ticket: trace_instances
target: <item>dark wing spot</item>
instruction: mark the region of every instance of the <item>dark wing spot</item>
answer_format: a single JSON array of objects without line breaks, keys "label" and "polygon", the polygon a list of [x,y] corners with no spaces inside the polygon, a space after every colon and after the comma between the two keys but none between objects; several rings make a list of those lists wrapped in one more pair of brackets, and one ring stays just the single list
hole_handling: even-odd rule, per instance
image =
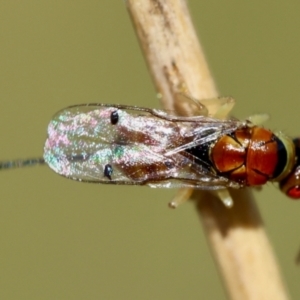
[{"label": "dark wing spot", "polygon": [[113,169],[111,165],[110,164],[106,164],[104,168],[104,176],[108,178],[110,180],[112,180],[111,176],[113,172]]},{"label": "dark wing spot", "polygon": [[111,124],[115,125],[116,124],[118,123],[119,119],[118,111],[116,110],[117,111],[113,111],[111,114],[110,118]]}]

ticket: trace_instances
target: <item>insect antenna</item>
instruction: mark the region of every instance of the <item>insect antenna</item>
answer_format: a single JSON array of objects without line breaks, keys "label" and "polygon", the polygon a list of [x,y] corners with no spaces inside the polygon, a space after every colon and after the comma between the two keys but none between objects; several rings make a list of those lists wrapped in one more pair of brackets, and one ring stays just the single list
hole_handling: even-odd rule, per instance
[{"label": "insect antenna", "polygon": [[44,158],[40,157],[39,158],[21,159],[6,161],[0,161],[0,170],[11,169],[15,168],[19,168],[31,166],[41,165],[45,164],[45,162]]}]

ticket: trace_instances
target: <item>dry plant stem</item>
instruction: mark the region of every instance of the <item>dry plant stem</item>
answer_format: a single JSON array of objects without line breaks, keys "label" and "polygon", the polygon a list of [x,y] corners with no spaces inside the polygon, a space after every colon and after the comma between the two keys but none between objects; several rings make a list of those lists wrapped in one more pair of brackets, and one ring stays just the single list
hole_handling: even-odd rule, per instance
[{"label": "dry plant stem", "polygon": [[[266,235],[259,213],[251,195],[251,191],[245,189],[240,191],[230,191],[235,204],[232,209],[227,209],[211,193],[195,192],[198,213],[201,215],[202,222],[228,293],[231,299],[273,299],[288,299],[274,255]],[[180,104],[176,95],[180,92],[185,92],[198,99],[213,98],[217,96],[217,91],[191,21],[185,1],[181,0],[127,0],[126,3],[157,90],[161,95],[164,108],[172,110],[180,110]],[[211,113],[214,107],[208,107]]]}]

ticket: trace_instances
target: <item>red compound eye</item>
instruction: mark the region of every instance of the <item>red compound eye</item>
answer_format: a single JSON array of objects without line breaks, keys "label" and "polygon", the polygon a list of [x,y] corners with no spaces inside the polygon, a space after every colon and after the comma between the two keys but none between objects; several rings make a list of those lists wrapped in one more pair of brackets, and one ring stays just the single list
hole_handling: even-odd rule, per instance
[{"label": "red compound eye", "polygon": [[295,200],[296,200],[300,199],[300,186],[298,185],[296,186],[295,186],[291,188],[287,191],[287,195],[291,198]]},{"label": "red compound eye", "polygon": [[288,176],[279,182],[279,186],[282,192],[286,194],[290,198],[295,200],[300,199],[300,138],[298,138],[293,140],[293,141],[295,148],[295,163],[294,168],[293,168]]}]

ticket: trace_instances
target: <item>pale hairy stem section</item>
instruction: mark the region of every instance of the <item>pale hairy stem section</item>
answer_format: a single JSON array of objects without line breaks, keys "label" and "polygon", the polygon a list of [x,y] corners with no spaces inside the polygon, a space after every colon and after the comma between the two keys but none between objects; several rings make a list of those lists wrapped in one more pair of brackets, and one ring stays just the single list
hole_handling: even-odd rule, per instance
[{"label": "pale hairy stem section", "polygon": [[[230,191],[235,204],[232,209],[225,208],[223,204],[210,193],[198,191],[194,193],[195,203],[216,262],[219,268],[221,276],[230,299],[244,300],[251,299],[288,299],[278,266],[268,239],[259,213],[250,190],[246,189],[235,191]],[[181,92],[187,93],[198,99],[215,98],[218,94],[214,81],[209,70],[208,65],[194,29],[185,0],[128,0],[125,1],[151,74],[158,92],[161,96],[163,107],[168,110],[175,110],[187,115],[189,111],[182,112],[177,94]],[[208,109],[210,113],[214,113],[215,107],[209,105]]]}]

